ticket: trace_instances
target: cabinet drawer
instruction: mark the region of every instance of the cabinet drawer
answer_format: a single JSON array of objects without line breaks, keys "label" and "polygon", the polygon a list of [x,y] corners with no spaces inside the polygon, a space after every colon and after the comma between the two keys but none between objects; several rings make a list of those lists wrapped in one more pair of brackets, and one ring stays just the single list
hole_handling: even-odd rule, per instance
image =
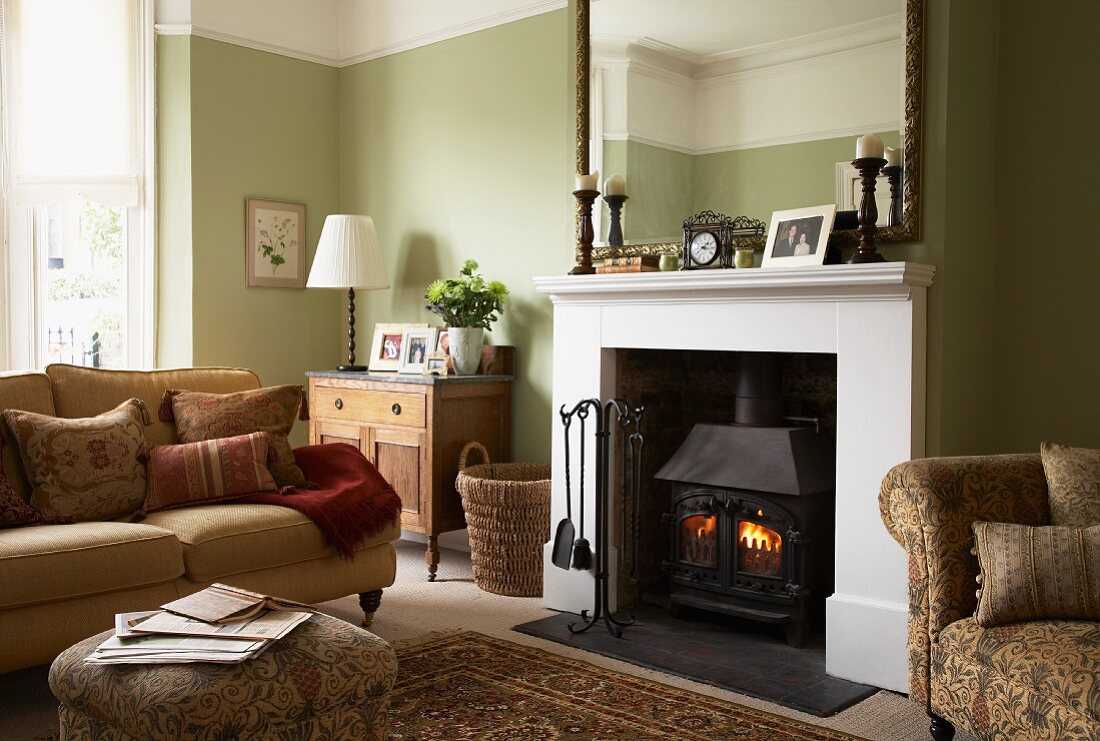
[{"label": "cabinet drawer", "polygon": [[314,398],[310,400],[311,413],[320,418],[351,422],[421,428],[425,427],[425,398],[422,394],[330,387],[318,385],[315,389]]}]

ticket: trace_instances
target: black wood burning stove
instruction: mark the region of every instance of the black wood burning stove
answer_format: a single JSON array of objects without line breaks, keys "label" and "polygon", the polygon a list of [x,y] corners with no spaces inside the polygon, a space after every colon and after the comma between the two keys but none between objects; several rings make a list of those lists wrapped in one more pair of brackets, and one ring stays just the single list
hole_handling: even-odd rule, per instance
[{"label": "black wood burning stove", "polygon": [[[832,442],[814,426],[758,426],[738,422],[732,425],[699,424],[695,426],[677,452],[655,477],[672,482],[670,511],[661,517],[671,528],[671,555],[663,564],[669,576],[671,603],[782,625],[790,645],[804,646],[810,624],[824,613],[824,599],[832,593],[835,481],[835,454]],[[766,395],[779,386],[776,358],[767,354],[744,354],[739,378],[737,418],[757,423],[781,420],[777,395]]]}]

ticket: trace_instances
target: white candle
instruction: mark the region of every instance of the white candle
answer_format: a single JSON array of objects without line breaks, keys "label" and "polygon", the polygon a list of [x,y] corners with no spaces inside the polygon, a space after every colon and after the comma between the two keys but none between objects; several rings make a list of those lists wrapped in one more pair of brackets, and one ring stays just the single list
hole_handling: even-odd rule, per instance
[{"label": "white candle", "polygon": [[901,150],[897,148],[887,147],[885,150],[885,155],[887,162],[887,166],[901,166]]},{"label": "white candle", "polygon": [[599,181],[599,172],[598,170],[591,174],[578,174],[576,177],[576,190],[597,190]]},{"label": "white candle", "polygon": [[884,152],[884,143],[881,137],[874,133],[868,133],[858,139],[856,145],[856,159],[868,157],[883,158]]},{"label": "white candle", "polygon": [[613,174],[605,181],[604,188],[604,194],[607,195],[617,196],[626,194],[625,185],[625,179],[619,174]]}]

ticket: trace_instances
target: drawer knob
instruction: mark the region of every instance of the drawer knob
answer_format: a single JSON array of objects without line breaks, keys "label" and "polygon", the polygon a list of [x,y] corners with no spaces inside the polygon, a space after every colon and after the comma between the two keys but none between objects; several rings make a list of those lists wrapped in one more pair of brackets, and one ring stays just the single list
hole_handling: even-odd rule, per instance
[{"label": "drawer knob", "polygon": [[391,412],[395,415],[400,415],[402,410],[399,403],[394,403],[391,408]]},{"label": "drawer knob", "polygon": [[336,398],[334,403],[335,409],[339,410],[343,408],[344,404],[343,400],[340,398]]}]

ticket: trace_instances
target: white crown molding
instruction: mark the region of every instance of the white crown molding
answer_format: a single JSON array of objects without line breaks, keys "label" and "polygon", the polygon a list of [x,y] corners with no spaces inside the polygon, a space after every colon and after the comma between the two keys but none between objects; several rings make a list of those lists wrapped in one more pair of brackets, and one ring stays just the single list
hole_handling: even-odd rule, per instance
[{"label": "white crown molding", "polygon": [[158,35],[192,35],[297,59],[340,68],[379,58],[491,28],[567,7],[567,0],[537,0],[514,9],[458,24],[430,33],[403,40],[348,56],[341,55],[336,57],[312,53],[284,45],[241,36],[194,24],[176,23],[156,24],[155,30]]},{"label": "white crown molding", "polygon": [[289,47],[260,41],[190,24],[157,24],[154,29],[158,35],[191,35],[261,51],[328,66],[338,67],[342,64],[339,59],[322,55],[313,54]]},{"label": "white crown molding", "polygon": [[491,28],[564,8],[568,5],[567,0],[539,0],[516,9],[495,14],[408,39],[367,50],[353,55],[341,58],[336,66],[345,67],[376,59]]},{"label": "white crown molding", "polygon": [[627,131],[606,132],[603,139],[613,141],[628,141],[669,150],[690,155],[701,155],[752,149],[765,147],[808,142],[852,136],[857,137],[868,132],[893,131],[900,131],[900,122],[892,121],[869,124],[862,126],[804,132],[795,135],[754,140],[731,145],[698,148],[688,147],[668,141],[634,134]]},{"label": "white crown molding", "polygon": [[757,66],[704,77],[696,80],[698,89],[703,90],[723,87],[737,81],[772,78],[816,69],[822,65],[848,60],[870,59],[886,52],[896,51],[900,57],[903,53],[902,41],[900,37],[851,48],[831,50],[812,57],[800,58],[764,66]]}]

